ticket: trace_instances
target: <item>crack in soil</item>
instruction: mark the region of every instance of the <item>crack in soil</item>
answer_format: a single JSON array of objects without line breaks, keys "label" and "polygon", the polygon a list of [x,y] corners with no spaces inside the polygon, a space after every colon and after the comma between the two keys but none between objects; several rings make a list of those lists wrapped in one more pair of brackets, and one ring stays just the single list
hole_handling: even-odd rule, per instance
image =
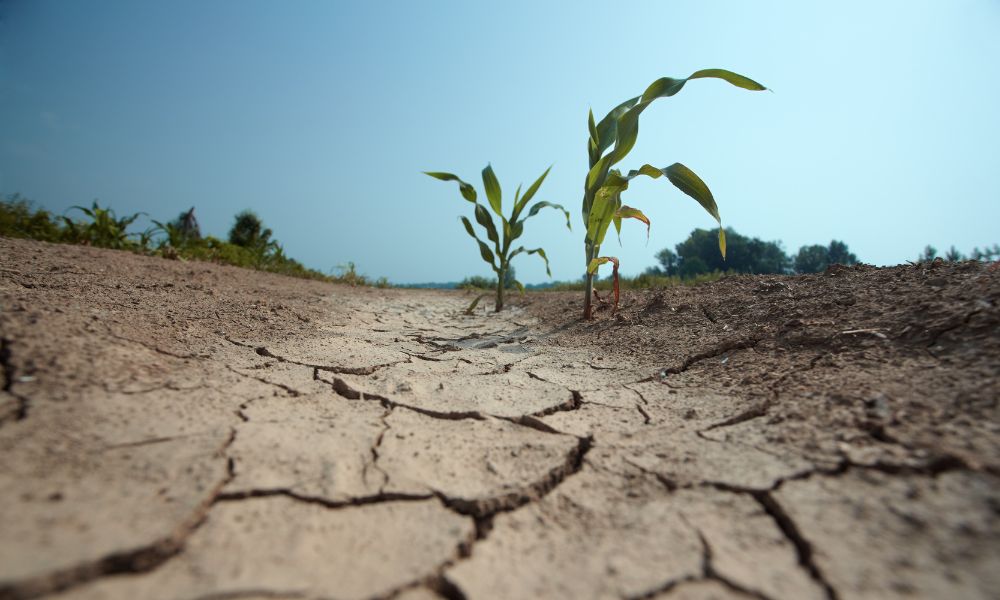
[{"label": "crack in soil", "polygon": [[181,354],[166,350],[144,341],[134,339],[114,333],[110,328],[106,331],[109,336],[118,340],[135,344],[159,354],[183,360],[193,360],[210,357],[210,355]]},{"label": "crack in soil", "polygon": [[196,597],[191,600],[239,600],[245,598],[253,599],[260,598],[308,598],[308,595],[298,590],[290,591],[283,591],[268,589],[261,589],[251,588],[247,589],[214,593]]},{"label": "crack in soil", "polygon": [[434,498],[435,494],[430,492],[418,494],[406,493],[382,492],[370,495],[353,497],[345,500],[334,500],[321,496],[315,496],[298,493],[289,488],[255,488],[253,489],[230,492],[221,492],[215,497],[215,502],[232,502],[255,498],[263,498],[280,496],[289,498],[299,502],[318,505],[330,509],[337,509],[393,502],[409,502],[422,501]]},{"label": "crack in soil", "polygon": [[383,428],[379,433],[376,438],[370,449],[371,456],[371,460],[364,463],[362,470],[362,481],[367,484],[367,480],[369,469],[374,469],[378,470],[382,477],[382,481],[379,486],[379,493],[382,493],[389,480],[389,476],[378,464],[379,456],[379,449],[383,441],[385,435],[391,428],[387,420],[392,413],[393,407],[386,407],[384,412],[380,417]]},{"label": "crack in soil", "polygon": [[722,421],[713,424],[698,432],[700,434],[716,429],[732,426],[765,416],[772,403],[768,400],[760,403],[750,408]]},{"label": "crack in soil", "polygon": [[711,546],[703,534],[699,529],[695,528],[695,531],[699,539],[703,549],[702,563],[703,575],[702,580],[708,580],[717,581],[727,588],[735,592],[760,600],[772,600],[770,597],[760,592],[746,588],[732,581],[715,570],[713,563],[713,552]]},{"label": "crack in soil", "polygon": [[550,415],[559,412],[569,412],[578,410],[583,404],[582,394],[578,391],[574,390],[569,390],[570,394],[570,399],[563,403],[530,414],[525,416],[538,418]]},{"label": "crack in soil", "polygon": [[345,399],[352,400],[378,401],[386,408],[401,408],[410,410],[432,418],[447,420],[462,420],[466,419],[485,420],[487,416],[479,411],[456,411],[442,412],[397,402],[380,395],[362,392],[354,389],[346,382],[339,378],[334,378],[332,382],[321,378],[320,380],[331,384],[334,391]]},{"label": "crack in soil", "polygon": [[784,536],[795,548],[800,566],[804,568],[813,580],[822,587],[829,600],[838,600],[839,596],[836,590],[825,577],[813,558],[813,545],[803,536],[795,522],[774,498],[770,492],[763,491],[749,493],[761,506],[766,513],[770,516]]},{"label": "crack in soil", "polygon": [[661,369],[658,373],[632,383],[658,382],[663,383],[668,376],[682,373],[698,362],[717,357],[732,351],[753,348],[765,339],[752,337],[727,341],[702,352],[687,356],[679,365]]},{"label": "crack in soil", "polygon": [[562,435],[570,435],[553,427],[541,420],[531,415],[511,416],[500,416],[494,417],[517,425],[533,429],[543,433]]},{"label": "crack in soil", "polygon": [[[292,397],[298,397],[302,395],[302,392],[284,384],[270,381],[264,378],[244,373],[227,364],[226,363],[225,367],[230,371],[240,376],[260,382],[280,389],[288,393]],[[245,407],[241,405],[240,410],[244,409]]]},{"label": "crack in soil", "polygon": [[535,413],[517,416],[496,415],[479,411],[438,411],[395,401],[380,395],[357,391],[341,378],[335,378],[331,381],[320,378],[318,380],[331,384],[335,392],[346,399],[351,400],[378,401],[387,409],[401,408],[415,412],[431,418],[446,420],[485,420],[490,417],[533,429],[544,433],[553,434],[568,435],[542,421],[538,418],[557,412],[577,410],[582,404],[579,392],[571,392],[571,399],[564,403]]},{"label": "crack in soil", "polygon": [[488,538],[492,529],[495,516],[501,513],[510,512],[531,503],[540,501],[572,476],[580,471],[584,465],[586,456],[593,446],[593,436],[578,437],[577,446],[568,454],[564,463],[554,468],[543,478],[526,486],[521,490],[486,499],[470,500],[452,498],[438,491],[433,492],[435,496],[450,509],[460,514],[472,517],[475,522],[475,537],[461,549],[458,558],[442,568],[436,578],[427,582],[429,587],[442,596],[451,600],[463,600],[467,597],[461,589],[444,575],[444,570],[472,556],[474,545]]},{"label": "crack in soil", "polygon": [[593,436],[578,437],[577,445],[567,454],[564,463],[553,468],[542,478],[525,486],[520,490],[484,499],[469,500],[458,498],[452,498],[438,491],[434,492],[444,504],[456,512],[479,519],[492,519],[496,514],[512,511],[532,502],[536,502],[549,494],[571,476],[579,472],[583,465],[585,457],[593,446]]},{"label": "crack in soil", "polygon": [[652,419],[648,412],[643,408],[642,404],[636,403],[635,407],[640,414],[644,420],[644,425],[651,425]]},{"label": "crack in soil", "polygon": [[337,367],[329,365],[318,365],[296,361],[275,354],[271,352],[264,346],[254,347],[256,353],[261,356],[274,359],[280,361],[339,374],[360,375],[370,375],[384,368],[411,362],[409,357],[405,360],[392,361],[387,363],[363,367]]},{"label": "crack in soil", "polygon": [[280,362],[284,362],[318,370],[339,374],[356,375],[370,375],[382,369],[396,365],[410,363],[412,360],[409,354],[405,360],[392,361],[387,363],[363,367],[338,367],[330,365],[319,365],[293,360],[273,353],[264,346],[260,346],[244,343],[224,336],[225,341],[240,347],[253,349],[257,355],[267,358],[271,358]]},{"label": "crack in soil", "polygon": [[232,459],[227,457],[227,452],[236,439],[236,429],[232,428],[228,437],[216,452],[227,464],[226,473],[209,492],[206,498],[196,506],[193,512],[179,523],[170,534],[151,543],[129,551],[114,553],[95,560],[20,581],[11,582],[0,586],[0,597],[4,600],[25,600],[68,590],[104,577],[126,574],[135,574],[151,572],[182,552],[187,539],[205,522],[213,505],[222,494],[221,490],[234,478],[234,468]]}]

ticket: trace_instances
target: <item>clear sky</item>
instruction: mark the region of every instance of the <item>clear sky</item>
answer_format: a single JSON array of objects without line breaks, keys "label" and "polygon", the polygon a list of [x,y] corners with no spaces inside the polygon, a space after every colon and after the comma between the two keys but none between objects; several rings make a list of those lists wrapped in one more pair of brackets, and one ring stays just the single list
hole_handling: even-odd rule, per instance
[{"label": "clear sky", "polygon": [[[204,233],[225,236],[236,211],[255,209],[290,255],[321,271],[352,260],[362,273],[398,282],[443,281],[490,273],[457,218],[471,212],[454,185],[427,178],[421,170],[451,171],[480,187],[479,171],[491,161],[509,201],[518,182],[529,183],[551,164],[554,169],[538,195],[572,211],[574,231],[557,212],[545,210],[525,226],[524,245],[546,247],[555,279],[576,279],[584,270],[581,200],[586,165],[587,112],[592,106],[597,118],[662,75],[681,77],[706,66],[727,68],[757,79],[775,93],[748,92],[711,79],[692,82],[676,97],[659,100],[642,115],[638,145],[620,167],[683,162],[703,176],[718,200],[724,223],[747,235],[783,242],[786,250],[840,238],[866,263],[895,264],[915,257],[927,243],[966,251],[1000,240],[1000,0],[546,2],[260,1],[0,0],[0,194],[18,192],[56,213],[97,198],[122,213],[144,211],[163,221],[194,205]],[[641,223],[626,222],[621,248],[610,237],[603,250],[621,257],[623,273],[634,274],[653,264],[656,251],[682,241],[693,228],[715,225],[702,209],[663,180],[641,179],[625,193],[624,203],[643,209],[654,223],[648,245]],[[541,260],[527,255],[514,260],[521,281],[546,281]]]}]

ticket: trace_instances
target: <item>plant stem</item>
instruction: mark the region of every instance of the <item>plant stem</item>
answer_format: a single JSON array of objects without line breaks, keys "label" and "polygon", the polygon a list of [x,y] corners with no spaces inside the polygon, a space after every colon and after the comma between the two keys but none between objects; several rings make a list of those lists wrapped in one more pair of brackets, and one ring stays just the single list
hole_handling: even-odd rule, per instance
[{"label": "plant stem", "polygon": [[506,271],[506,269],[501,269],[498,273],[498,280],[496,296],[495,312],[499,312],[502,310],[504,302],[504,282]]},{"label": "plant stem", "polygon": [[[588,272],[586,276],[584,311],[583,320],[589,320],[593,318],[592,310],[593,311],[592,303],[594,274],[589,272]],[[595,251],[592,245],[588,243],[586,245],[586,263],[588,268],[591,261],[594,257]]]}]

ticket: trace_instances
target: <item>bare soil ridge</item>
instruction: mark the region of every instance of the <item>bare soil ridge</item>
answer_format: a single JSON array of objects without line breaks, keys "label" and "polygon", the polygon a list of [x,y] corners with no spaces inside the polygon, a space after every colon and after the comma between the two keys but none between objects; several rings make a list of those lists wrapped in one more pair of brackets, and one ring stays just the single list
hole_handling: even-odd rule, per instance
[{"label": "bare soil ridge", "polygon": [[460,293],[352,288],[200,263],[169,261],[88,248],[0,238],[0,598],[835,598],[990,597],[1000,585],[1000,272],[978,263],[842,268],[807,277],[736,277],[697,287],[625,295],[620,312],[581,324],[576,294],[530,294],[503,314],[462,315],[468,299]]}]

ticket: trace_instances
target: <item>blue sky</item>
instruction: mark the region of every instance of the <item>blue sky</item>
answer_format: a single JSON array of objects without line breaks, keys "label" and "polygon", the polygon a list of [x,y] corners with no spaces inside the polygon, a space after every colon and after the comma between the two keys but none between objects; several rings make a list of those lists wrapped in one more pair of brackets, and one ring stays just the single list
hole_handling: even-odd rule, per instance
[{"label": "blue sky", "polygon": [[[518,182],[529,183],[551,164],[555,166],[537,198],[564,204],[574,218],[571,234],[558,213],[545,210],[525,227],[524,245],[546,247],[555,279],[577,278],[584,268],[580,205],[586,165],[587,110],[600,116],[662,75],[683,77],[700,68],[721,67],[744,73],[775,92],[751,93],[711,79],[692,82],[676,97],[658,101],[643,114],[638,143],[621,167],[683,162],[703,176],[718,200],[724,223],[744,234],[783,242],[786,250],[840,238],[866,263],[895,264],[915,257],[926,244],[963,250],[1000,242],[1000,78],[1000,0],[891,1],[456,2],[56,1],[0,0],[0,194],[18,192],[57,213],[97,198],[122,213],[143,211],[162,221],[194,205],[204,232],[224,237],[236,212],[249,207],[260,215],[290,255],[321,271],[352,260],[361,272],[398,282],[443,281],[490,273],[457,219],[470,210],[454,186],[421,175],[424,170],[451,171],[480,186],[479,172],[490,161],[509,201]],[[626,222],[622,248],[609,239],[604,252],[619,256],[628,275],[654,264],[654,254],[715,221],[663,180],[634,182],[623,201],[644,210],[654,223],[648,245],[641,224]],[[513,263],[525,283],[546,281],[541,261],[526,255]]]}]

